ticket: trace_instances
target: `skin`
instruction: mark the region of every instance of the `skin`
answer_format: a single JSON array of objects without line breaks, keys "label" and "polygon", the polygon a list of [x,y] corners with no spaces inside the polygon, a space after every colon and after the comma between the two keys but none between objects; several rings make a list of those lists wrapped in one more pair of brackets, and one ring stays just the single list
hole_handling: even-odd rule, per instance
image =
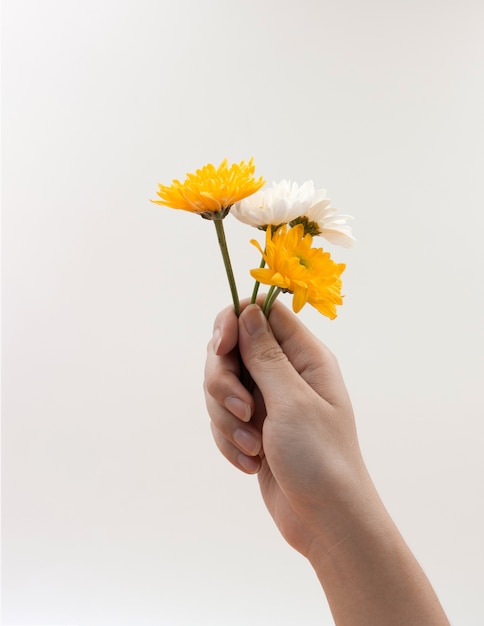
[{"label": "skin", "polygon": [[[283,305],[276,301],[267,322],[258,305],[246,306],[238,320],[231,307],[222,311],[215,320],[213,337],[208,346],[204,389],[214,440],[221,453],[238,469],[249,474],[257,473],[263,499],[279,530],[289,544],[308,559],[321,582],[337,626],[397,626],[401,625],[450,626],[430,584],[387,512],[368,473],[360,451],[351,403],[335,356]],[[255,382],[250,393],[240,382],[240,356]]]}]

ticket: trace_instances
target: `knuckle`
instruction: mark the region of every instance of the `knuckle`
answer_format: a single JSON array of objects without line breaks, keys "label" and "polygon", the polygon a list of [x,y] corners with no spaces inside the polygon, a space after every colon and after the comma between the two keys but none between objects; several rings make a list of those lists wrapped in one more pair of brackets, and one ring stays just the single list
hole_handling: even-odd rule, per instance
[{"label": "knuckle", "polygon": [[277,365],[288,360],[287,357],[280,347],[279,345],[271,345],[259,348],[254,354],[254,358],[258,361],[265,364],[273,364]]},{"label": "knuckle", "polygon": [[220,401],[228,395],[230,394],[235,382],[233,374],[228,373],[222,374],[216,375],[210,375],[206,376],[204,382],[204,387],[205,393],[219,401]]},{"label": "knuckle", "polygon": [[219,390],[219,382],[216,378],[210,377],[206,377],[204,381],[203,386],[205,393],[212,397],[217,397]]}]

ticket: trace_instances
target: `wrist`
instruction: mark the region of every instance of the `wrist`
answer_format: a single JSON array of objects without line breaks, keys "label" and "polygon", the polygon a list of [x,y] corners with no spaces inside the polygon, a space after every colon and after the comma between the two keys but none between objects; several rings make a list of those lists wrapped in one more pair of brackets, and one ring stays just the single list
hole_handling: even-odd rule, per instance
[{"label": "wrist", "polygon": [[429,626],[448,626],[449,623],[433,590],[425,575],[409,549],[375,491],[373,495],[367,494],[367,500],[361,499],[358,507],[350,508],[328,532],[316,536],[312,542],[307,556],[319,579],[329,602],[337,626],[386,626],[390,623],[394,626],[406,626],[410,624],[425,624]]},{"label": "wrist", "polygon": [[363,476],[353,479],[350,487],[345,480],[345,485],[340,487],[333,498],[320,504],[311,516],[311,527],[315,529],[309,550],[306,556],[315,569],[332,555],[337,546],[345,544],[349,538],[361,540],[368,538],[374,535],[378,536],[394,526],[367,472]]}]

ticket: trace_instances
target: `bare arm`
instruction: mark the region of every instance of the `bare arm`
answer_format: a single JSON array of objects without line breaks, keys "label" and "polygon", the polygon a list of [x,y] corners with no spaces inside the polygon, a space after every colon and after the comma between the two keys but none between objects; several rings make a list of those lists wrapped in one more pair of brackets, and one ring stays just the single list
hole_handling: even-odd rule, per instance
[{"label": "bare arm", "polygon": [[[205,380],[206,400],[215,441],[223,455],[245,473],[257,473],[263,498],[280,531],[290,545],[308,558],[322,584],[337,626],[449,626],[448,621],[431,586],[383,505],[365,466],[359,447],[351,404],[336,360],[330,351],[313,336],[299,320],[280,303],[275,304],[268,324],[258,306],[247,306],[238,320],[230,309],[223,311],[216,320],[213,341],[209,344]],[[255,382],[255,389],[250,394],[239,382],[238,349]]]}]

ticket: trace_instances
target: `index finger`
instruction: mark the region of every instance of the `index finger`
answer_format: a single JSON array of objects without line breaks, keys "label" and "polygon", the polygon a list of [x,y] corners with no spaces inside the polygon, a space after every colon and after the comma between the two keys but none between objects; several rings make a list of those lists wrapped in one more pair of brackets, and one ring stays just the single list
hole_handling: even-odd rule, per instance
[{"label": "index finger", "polygon": [[233,306],[229,306],[219,312],[215,319],[213,327],[213,336],[211,341],[213,351],[216,355],[221,356],[226,355],[234,349],[238,342],[238,321]]}]

